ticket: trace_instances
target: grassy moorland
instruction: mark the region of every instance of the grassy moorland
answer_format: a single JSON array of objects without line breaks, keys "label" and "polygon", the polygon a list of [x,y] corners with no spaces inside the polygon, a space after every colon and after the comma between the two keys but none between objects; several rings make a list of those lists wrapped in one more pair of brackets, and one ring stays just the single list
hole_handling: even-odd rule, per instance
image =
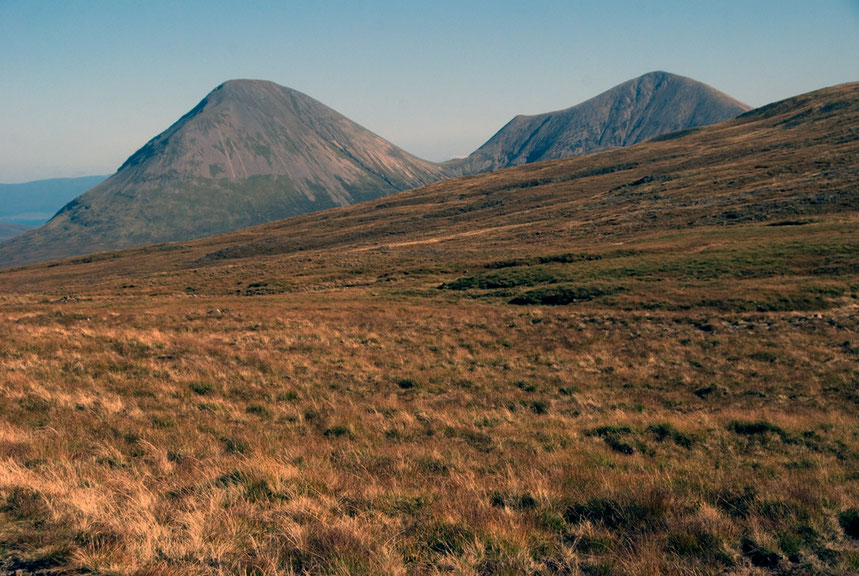
[{"label": "grassy moorland", "polygon": [[859,88],[855,83],[792,99],[723,124],[591,157],[555,161],[441,183],[380,200],[181,245],[162,245],[6,270],[0,278],[0,571],[49,574],[567,574],[600,575],[713,574],[856,574],[859,566]]}]

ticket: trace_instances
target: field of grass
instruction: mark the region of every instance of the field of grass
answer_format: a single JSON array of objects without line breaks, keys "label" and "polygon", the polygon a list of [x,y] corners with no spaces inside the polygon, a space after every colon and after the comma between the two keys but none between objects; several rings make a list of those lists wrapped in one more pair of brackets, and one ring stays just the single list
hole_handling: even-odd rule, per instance
[{"label": "field of grass", "polygon": [[[854,116],[826,117],[830,101],[811,100],[691,134],[583,159],[553,162],[448,182],[369,203],[193,243],[152,247],[0,271],[0,574],[290,574],[851,575],[859,572],[859,200],[855,87],[848,91]],[[798,105],[817,110],[800,126],[783,127]]]},{"label": "field of grass", "polygon": [[527,307],[414,298],[400,301],[334,292],[302,296],[156,297],[137,305],[98,297],[86,302],[40,303],[29,297],[8,297],[3,304],[0,355],[5,380],[0,403],[0,485],[4,497],[0,543],[12,568],[65,567],[104,573],[542,573],[627,574],[748,572],[779,567],[798,573],[850,574],[859,568],[854,517],[859,503],[856,304],[777,312],[617,311],[605,306]]}]

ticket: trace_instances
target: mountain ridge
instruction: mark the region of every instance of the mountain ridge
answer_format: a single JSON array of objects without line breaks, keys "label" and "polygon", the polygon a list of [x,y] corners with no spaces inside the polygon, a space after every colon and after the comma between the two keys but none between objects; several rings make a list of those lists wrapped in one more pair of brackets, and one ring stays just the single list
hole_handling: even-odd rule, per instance
[{"label": "mountain ridge", "polygon": [[[769,104],[722,123],[587,156],[549,161],[444,181],[358,205],[295,217],[187,243],[155,245],[60,262],[87,278],[92,270],[121,272],[140,256],[146,270],[184,270],[228,265],[245,259],[280,257],[301,258],[328,249],[330,258],[341,258],[347,251],[375,255],[415,249],[435,254],[438,247],[455,248],[472,258],[515,257],[508,245],[512,236],[518,246],[527,246],[537,237],[544,243],[592,242],[647,228],[648,222],[668,218],[680,229],[762,222],[788,226],[817,215],[859,210],[859,183],[850,162],[859,141],[854,126],[859,114],[859,82],[828,88]],[[23,287],[25,270],[37,277],[58,270],[57,263],[39,263],[0,276]]]},{"label": "mountain ridge", "polygon": [[576,156],[593,152],[626,146],[667,133],[720,122],[750,110],[749,106],[705,84],[686,77],[661,71],[654,71],[624,82],[584,102],[561,110],[533,115],[516,115],[491,138],[468,157],[446,162],[448,169],[459,174],[478,173],[545,160]]},{"label": "mountain ridge", "polygon": [[[370,200],[453,176],[474,173],[556,157],[566,157],[631,144],[640,139],[734,115],[749,108],[698,81],[658,71],[626,82],[581,104],[560,111],[533,116],[517,116],[467,159],[434,164],[409,154],[304,93],[263,80],[235,79],[220,84],[183,116],[132,154],[110,178],[65,205],[45,226],[0,244],[0,264],[8,265],[167,241],[183,241],[227,232],[291,216]],[[598,103],[602,116],[586,115],[583,122],[580,111]],[[603,134],[597,141],[575,133],[580,127]],[[713,94],[731,106],[713,111]]]}]

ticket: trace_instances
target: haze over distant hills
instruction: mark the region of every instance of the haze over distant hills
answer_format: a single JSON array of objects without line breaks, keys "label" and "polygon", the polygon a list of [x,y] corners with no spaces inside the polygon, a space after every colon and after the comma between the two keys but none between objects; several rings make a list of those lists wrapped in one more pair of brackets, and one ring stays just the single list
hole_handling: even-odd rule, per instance
[{"label": "haze over distant hills", "polygon": [[46,225],[0,244],[0,265],[10,265],[159,242],[187,240],[235,230],[291,216],[378,198],[448,177],[623,146],[675,130],[713,123],[738,115],[749,107],[697,81],[656,71],[620,85],[591,100],[564,111],[529,117],[519,115],[470,157],[442,164],[427,162],[409,154],[315,100],[294,90],[260,80],[231,80],[219,86],[177,122],[133,154],[113,176],[69,203]]},{"label": "haze over distant hills", "polygon": [[448,162],[448,169],[461,174],[478,173],[545,160],[576,156],[598,151],[626,146],[670,132],[721,122],[747,111],[750,107],[707,85],[685,77],[664,72],[652,72],[623,83],[581,104],[559,111],[530,116],[518,115],[469,157]]},{"label": "haze over distant hills", "polygon": [[17,236],[31,229],[31,226],[2,222],[0,222],[0,240],[3,240]]},{"label": "haze over distant hills", "polygon": [[412,156],[308,96],[270,82],[254,80],[231,80],[217,87],[186,115],[135,153],[109,179],[68,204],[48,224],[0,247],[0,258],[5,262],[23,262],[157,242],[184,240],[229,231],[298,214],[368,200],[438,180],[443,174],[441,167]]},{"label": "haze over distant hills", "polygon": [[74,178],[61,178],[41,180],[14,184],[0,184],[0,221],[29,226],[37,226],[45,223],[69,202],[84,192],[104,181],[108,177],[98,175]]}]

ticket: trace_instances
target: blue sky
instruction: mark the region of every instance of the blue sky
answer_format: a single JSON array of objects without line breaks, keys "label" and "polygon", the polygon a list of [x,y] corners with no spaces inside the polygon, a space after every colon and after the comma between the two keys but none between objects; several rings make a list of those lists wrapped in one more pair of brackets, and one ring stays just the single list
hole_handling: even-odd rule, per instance
[{"label": "blue sky", "polygon": [[0,0],[0,182],[112,172],[133,152],[180,117],[222,81],[232,78],[263,78],[303,91],[414,154],[436,161],[470,153],[517,113],[532,114],[572,106],[621,82],[652,70],[665,70],[700,80],[754,106],[833,84],[859,80],[859,0],[623,2],[619,1],[378,1],[182,2]]}]

